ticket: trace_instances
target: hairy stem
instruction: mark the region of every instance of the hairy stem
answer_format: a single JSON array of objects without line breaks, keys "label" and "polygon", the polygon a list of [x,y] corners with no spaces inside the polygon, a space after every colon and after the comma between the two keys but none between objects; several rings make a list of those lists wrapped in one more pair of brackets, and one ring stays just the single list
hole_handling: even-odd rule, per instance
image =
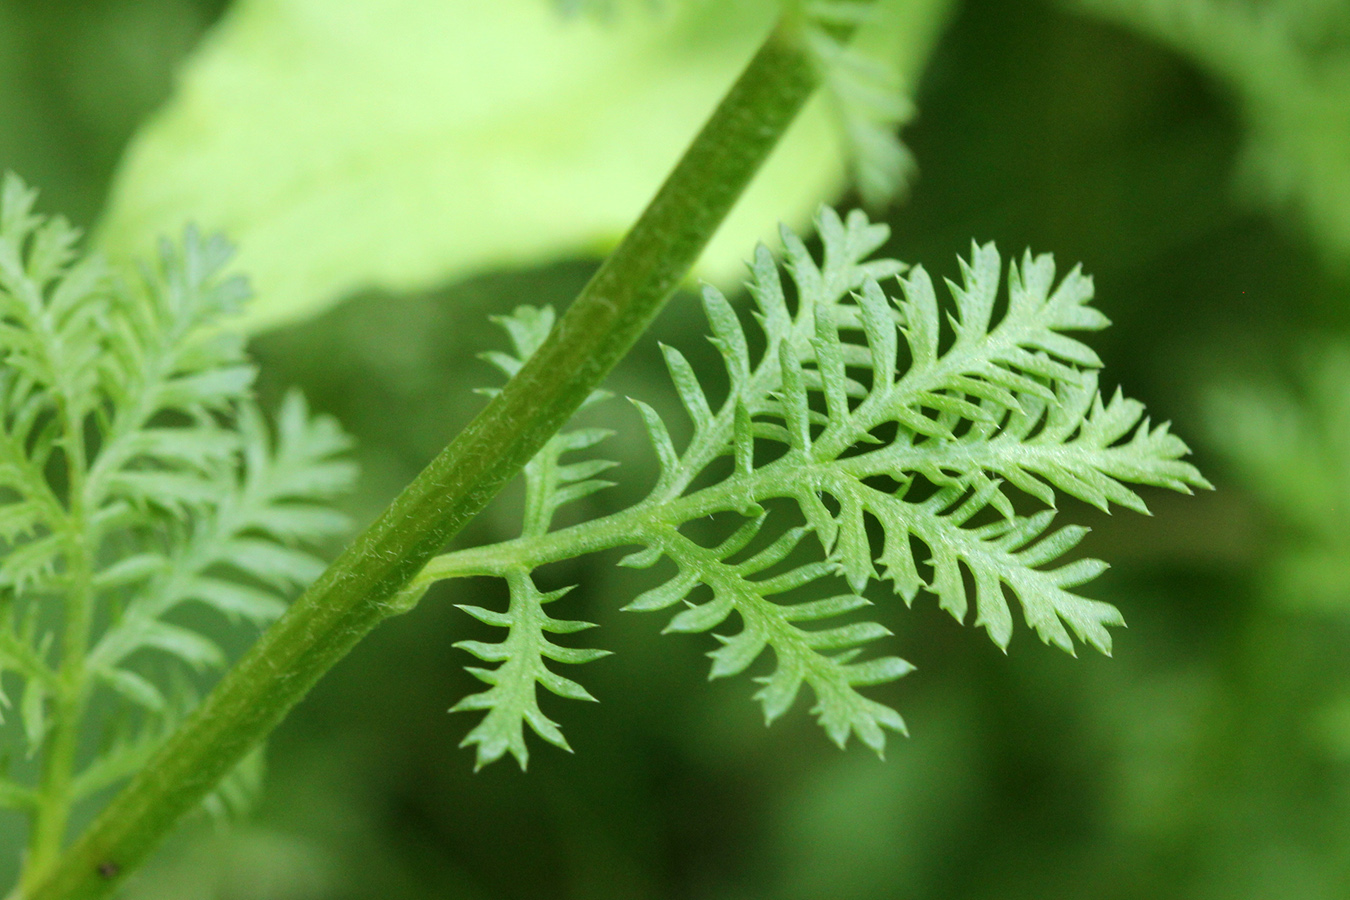
[{"label": "hairy stem", "polygon": [[504,486],[566,421],[638,338],[674,290],[817,85],[818,77],[796,21],[783,21],[772,31],[636,224],[520,372],[227,674],[203,704],[39,883],[19,894],[28,900],[68,900],[106,896],[252,747],[265,737],[321,677],[385,616],[408,609],[418,593],[405,587],[437,551]]}]

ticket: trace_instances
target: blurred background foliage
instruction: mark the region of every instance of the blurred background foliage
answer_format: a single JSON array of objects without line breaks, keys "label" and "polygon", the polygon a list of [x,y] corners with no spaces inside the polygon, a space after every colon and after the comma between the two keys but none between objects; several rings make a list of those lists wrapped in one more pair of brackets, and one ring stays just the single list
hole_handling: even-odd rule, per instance
[{"label": "blurred background foliage", "polygon": [[[1345,898],[1350,892],[1350,345],[1350,7],[1342,0],[1082,0],[1073,4],[967,0],[931,19],[935,46],[909,44],[917,119],[903,133],[919,170],[907,199],[888,210],[894,255],[951,276],[971,237],[1083,262],[1115,327],[1094,339],[1110,378],[1178,426],[1218,491],[1192,499],[1149,494],[1153,519],[1113,518],[1076,506],[1070,515],[1096,528],[1087,550],[1116,564],[1092,591],[1126,613],[1114,658],[1069,658],[1024,636],[1004,655],[922,599],[911,612],[880,596],[897,648],[920,672],[884,689],[914,732],[880,763],[862,748],[836,752],[800,708],[766,732],[743,681],[706,683],[703,643],[658,636],[652,622],[615,611],[648,582],[604,555],[545,570],[540,586],[580,585],[554,613],[601,623],[598,640],[617,654],[588,668],[587,685],[602,703],[564,711],[574,757],[540,746],[527,776],[501,763],[474,776],[469,752],[456,748],[472,720],[442,711],[474,687],[453,644],[480,629],[451,603],[500,604],[505,589],[487,580],[444,585],[412,614],[387,623],[326,679],[272,739],[266,792],[252,817],[225,830],[194,821],[126,891],[133,899],[304,900],[323,898],[1037,898]],[[485,258],[412,293],[359,292],[315,317],[255,337],[268,398],[295,383],[357,436],[364,477],[351,512],[368,520],[480,406],[471,389],[494,381],[476,353],[502,342],[486,318],[523,302],[565,306],[594,268],[592,231],[511,258]],[[174,71],[219,47],[220,0],[0,0],[0,164],[43,188],[43,206],[92,229],[109,199],[118,158],[172,96]],[[608,386],[674,409],[655,340],[706,353],[697,305],[678,297]],[[587,413],[621,431],[608,447],[624,483],[590,502],[616,506],[639,495],[654,469],[633,412],[616,402]],[[461,537],[468,542],[511,537],[517,498],[508,496]],[[547,155],[555,135],[523,120],[518,138]],[[664,121],[655,100],[627,122],[635,135]],[[637,2],[608,4],[611,18],[653,14]],[[0,820],[2,845],[19,848],[18,821]],[[443,209],[461,227],[489,209]],[[287,244],[266,252],[308,260],[309,248]]]}]

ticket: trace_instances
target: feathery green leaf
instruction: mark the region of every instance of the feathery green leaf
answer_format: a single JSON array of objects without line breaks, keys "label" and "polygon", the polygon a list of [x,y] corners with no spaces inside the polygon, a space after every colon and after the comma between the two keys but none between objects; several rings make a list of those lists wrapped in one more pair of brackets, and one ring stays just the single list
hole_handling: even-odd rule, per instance
[{"label": "feathery green leaf", "polygon": [[[644,569],[666,556],[676,564],[676,575],[632,600],[624,609],[649,612],[684,605],[668,623],[666,632],[704,632],[740,622],[714,634],[712,677],[738,674],[771,649],[776,664],[756,695],[769,722],[786,712],[804,684],[816,696],[813,710],[830,739],[842,746],[852,734],[880,754],[888,731],[905,731],[899,714],[857,690],[906,675],[911,666],[895,656],[858,660],[865,647],[888,633],[879,624],[856,618],[869,583],[883,576],[908,604],[924,589],[958,620],[973,619],[1003,649],[1014,634],[1014,604],[1041,640],[1074,654],[1076,640],[1110,653],[1110,627],[1123,624],[1118,609],[1076,593],[1107,567],[1101,561],[1069,557],[1087,530],[1078,526],[1051,527],[1061,491],[1107,510],[1114,504],[1147,513],[1136,484],[1187,492],[1210,485],[1185,459],[1187,446],[1117,390],[1108,400],[1098,391],[1099,358],[1078,335],[1109,324],[1090,304],[1094,285],[1077,267],[1058,280],[1052,257],[1027,253],[1006,268],[992,244],[973,246],[945,305],[925,269],[871,256],[888,234],[859,211],[844,219],[825,208],[816,223],[824,248],[819,262],[795,234],[782,232],[787,281],[763,246],[752,257],[749,286],[764,347],[753,355],[740,318],[716,288],[704,288],[703,306],[727,374],[727,392],[715,404],[682,353],[662,349],[693,433],[681,449],[654,408],[634,399],[661,470],[648,497],[628,510],[550,533],[548,515],[529,514],[522,538],[480,552],[478,568],[517,580],[538,564],[608,546],[642,545],[620,564]],[[743,525],[716,547],[704,546],[687,535],[686,523],[717,513],[743,515]],[[527,469],[527,496],[547,498],[560,490],[542,474],[555,470],[562,445],[550,444]],[[522,661],[507,644],[474,647],[526,682],[537,669],[537,653]],[[513,371],[528,350],[520,324],[550,316],[518,309],[509,327],[518,351],[498,364]],[[778,518],[765,513],[769,500],[793,500],[803,523],[772,537]],[[519,729],[500,731],[481,762],[524,749]],[[732,457],[732,470],[706,486],[711,466],[722,456]],[[453,553],[427,571],[455,571]],[[596,465],[573,463],[570,470],[589,477]],[[517,614],[493,621],[516,630]],[[828,586],[837,577],[848,585],[843,593]],[[528,589],[513,587],[513,597],[530,598]],[[526,510],[553,508],[538,498]]]},{"label": "feathery green leaf", "polygon": [[[170,619],[179,606],[194,602],[259,627],[283,612],[287,594],[323,569],[311,547],[346,530],[347,522],[326,504],[355,477],[351,464],[340,458],[349,443],[333,421],[310,413],[299,394],[288,395],[271,427],[250,395],[254,375],[240,338],[221,327],[249,295],[243,280],[225,273],[231,250],[220,238],[203,238],[190,228],[181,245],[162,243],[158,261],[131,284],[110,276],[95,257],[77,258],[71,227],[33,212],[35,193],[9,174],[0,186],[0,479],[0,672],[22,680],[19,713],[31,756],[62,735],[129,729],[66,778],[43,777],[39,810],[58,810],[130,773],[197,701],[172,680],[187,671],[219,667],[226,657],[214,640]],[[112,702],[98,707],[85,701],[100,691]],[[85,713],[110,708],[105,721]],[[57,623],[42,610],[62,609]]]}]

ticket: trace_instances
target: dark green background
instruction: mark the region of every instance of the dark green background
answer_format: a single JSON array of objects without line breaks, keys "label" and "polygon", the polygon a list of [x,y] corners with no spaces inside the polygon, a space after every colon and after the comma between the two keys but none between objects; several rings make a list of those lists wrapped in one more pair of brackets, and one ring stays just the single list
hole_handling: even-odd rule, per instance
[{"label": "dark green background", "polygon": [[[1115,564],[1090,592],[1121,607],[1131,627],[1117,633],[1115,658],[1064,656],[1020,629],[1006,655],[921,597],[912,611],[879,592],[880,619],[898,634],[892,646],[920,671],[875,693],[902,710],[914,737],[894,741],[883,763],[858,746],[837,752],[805,713],[805,702],[767,731],[744,678],[706,683],[708,638],[660,637],[660,619],[616,612],[648,579],[603,555],[543,572],[543,586],[581,585],[552,613],[601,623],[594,639],[617,653],[580,674],[601,704],[543,703],[566,727],[574,757],[534,741],[529,775],[504,762],[473,775],[471,752],[456,748],[473,719],[443,711],[475,687],[453,642],[481,632],[452,602],[500,603],[505,589],[489,581],[441,585],[413,614],[387,623],[336,669],[273,737],[268,790],[252,820],[225,834],[198,823],[177,839],[128,896],[248,898],[907,898],[1343,898],[1350,895],[1350,758],[1319,731],[1320,710],[1350,682],[1350,621],[1288,609],[1257,587],[1278,527],[1230,476],[1218,452],[1224,424],[1202,414],[1210,390],[1242,378],[1286,379],[1308,341],[1350,329],[1350,287],[1327,269],[1300,228],[1246,203],[1231,177],[1242,128],[1225,92],[1166,50],[1053,5],[975,1],[963,5],[920,84],[918,121],[904,133],[921,173],[908,200],[889,211],[893,255],[952,277],[972,237],[1083,262],[1115,327],[1092,340],[1106,362],[1105,388],[1120,383],[1187,439],[1218,491],[1193,499],[1148,492],[1153,519],[1068,506],[1065,514],[1095,527],[1086,549]],[[503,343],[485,317],[524,302],[565,306],[595,265],[581,260],[530,271],[504,272],[421,297],[362,296],[317,319],[256,340],[266,398],[295,383],[357,437],[364,478],[351,508],[360,521],[371,517],[479,407],[470,389],[496,380],[474,353]],[[222,2],[0,0],[0,163],[43,189],[43,208],[92,224],[124,141],[170,89],[172,69],[221,10]],[[703,353],[698,305],[681,296],[616,374],[610,388],[674,408],[655,340]],[[633,410],[619,400],[588,414],[622,430],[606,447],[624,484],[591,500],[608,509],[639,496],[654,468]],[[467,542],[512,536],[511,497],[462,536]]]}]

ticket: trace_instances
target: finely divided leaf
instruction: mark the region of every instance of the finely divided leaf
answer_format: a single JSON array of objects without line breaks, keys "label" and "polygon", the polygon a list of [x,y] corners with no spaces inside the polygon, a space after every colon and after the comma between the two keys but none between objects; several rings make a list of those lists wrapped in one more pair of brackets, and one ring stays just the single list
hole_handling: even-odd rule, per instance
[{"label": "finely divided leaf", "polygon": [[[907,602],[925,587],[959,620],[969,615],[1003,648],[1014,632],[1012,601],[1040,638],[1073,654],[1075,638],[1110,653],[1109,626],[1122,624],[1117,609],[1074,592],[1106,567],[1097,560],[1062,561],[1086,531],[1075,526],[1050,531],[1057,490],[1107,509],[1112,504],[1147,511],[1132,483],[1185,491],[1209,485],[1184,458],[1189,449],[1164,426],[1151,425],[1139,404],[1116,393],[1108,400],[1097,391],[1099,357],[1074,333],[1105,328],[1108,320],[1090,305],[1093,283],[1076,268],[1057,282],[1052,258],[1028,253],[1007,269],[1007,302],[1000,304],[1001,257],[993,245],[973,245],[970,259],[960,261],[960,281],[946,283],[953,302],[945,309],[928,274],[919,266],[901,277],[897,294],[888,296],[883,278],[905,271],[898,262],[866,259],[886,235],[857,212],[844,221],[825,209],[817,226],[824,241],[823,262],[817,263],[800,239],[784,234],[786,265],[795,289],[795,309],[774,263],[761,248],[753,259],[751,289],[766,347],[756,361],[721,295],[705,290],[705,306],[728,371],[731,390],[716,409],[673,352],[672,375],[696,430],[688,446],[679,452],[651,407],[640,406],[663,472],[647,502],[653,525],[637,538],[678,562],[679,574],[627,607],[646,611],[671,606],[705,584],[713,597],[677,615],[667,631],[708,631],[737,611],[743,628],[713,653],[715,676],[738,671],[772,645],[780,664],[758,695],[770,719],[785,710],[803,682],[814,687],[823,726],[841,744],[851,731],[880,752],[883,727],[901,727],[851,688],[904,674],[897,663],[842,663],[868,666],[869,680],[852,682],[835,671],[819,636],[803,638],[770,598],[787,584],[725,562],[735,549],[704,549],[673,530],[688,518],[717,511],[750,510],[773,498],[792,498],[826,556],[793,570],[792,588],[838,571],[858,593],[875,577],[877,564]],[[719,455],[734,456],[734,472],[720,483],[686,494],[687,487]],[[880,634],[855,624],[828,630],[844,647]],[[757,442],[781,445],[766,464],[754,467]],[[878,552],[870,535],[875,523],[884,538]]]},{"label": "finely divided leaf", "polygon": [[[832,741],[842,747],[852,733],[879,754],[884,750],[885,730],[905,733],[904,722],[895,710],[861,695],[856,688],[895,679],[913,669],[895,656],[856,662],[855,657],[866,645],[891,633],[875,622],[859,621],[805,629],[800,623],[820,623],[871,605],[865,598],[851,594],[790,604],[769,599],[815,582],[833,571],[833,563],[822,559],[765,575],[785,561],[806,534],[805,529],[793,529],[741,562],[727,561],[742,551],[756,535],[763,520],[752,521],[716,548],[704,548],[672,529],[659,536],[657,546],[680,567],[676,578],[625,607],[634,610],[654,610],[685,602],[685,608],[671,619],[665,632],[703,632],[719,626],[735,612],[742,626],[734,634],[714,634],[721,646],[707,654],[712,658],[711,679],[742,673],[769,648],[776,659],[773,673],[756,679],[763,685],[755,696],[762,706],[768,724],[791,708],[803,684],[810,688],[817,699],[812,709]],[[711,588],[712,599],[700,603],[687,599],[698,583]]]},{"label": "finely divided leaf", "polygon": [[[513,583],[513,615],[474,613],[517,634],[532,598],[528,567],[603,547],[641,545],[620,564],[644,569],[667,557],[678,571],[625,606],[632,611],[675,610],[666,632],[714,632],[712,678],[742,673],[771,649],[774,662],[756,695],[769,722],[788,710],[804,685],[816,696],[813,710],[830,739],[842,746],[852,734],[881,754],[887,731],[904,732],[901,716],[858,690],[900,678],[911,666],[895,656],[858,659],[868,644],[889,634],[878,623],[856,619],[869,583],[883,576],[907,604],[925,589],[959,621],[971,619],[1005,649],[1015,629],[1014,607],[1041,640],[1074,654],[1076,639],[1108,654],[1120,611],[1076,592],[1106,568],[1105,562],[1071,556],[1087,530],[1076,525],[1052,528],[1058,496],[1068,494],[1107,510],[1114,504],[1146,513],[1137,485],[1187,492],[1210,485],[1185,458],[1188,447],[1118,390],[1108,398],[1098,391],[1100,359],[1081,337],[1109,323],[1091,304],[1093,284],[1077,267],[1058,279],[1052,257],[1027,253],[1006,268],[993,244],[974,244],[944,302],[926,270],[871,256],[887,239],[887,230],[856,211],[844,219],[826,208],[816,222],[824,245],[818,261],[799,237],[783,231],[785,277],[766,248],[756,248],[748,284],[762,341],[748,339],[741,318],[719,290],[704,288],[703,306],[727,375],[725,395],[710,394],[682,352],[662,349],[692,434],[681,448],[653,406],[634,400],[661,468],[650,494],[633,509],[550,533],[553,497],[567,497],[562,470],[579,480],[601,471],[596,464],[559,465],[558,454],[594,443],[556,437],[527,468],[527,513],[524,533],[489,557]],[[523,644],[471,645],[471,651],[502,666],[481,676],[495,687],[471,702],[503,711],[470,735],[485,763],[509,751],[524,761],[522,721],[556,744],[562,737],[532,704],[541,655],[531,636]],[[552,315],[520,309],[507,324],[518,353],[492,358],[507,372],[516,370]],[[715,514],[741,514],[743,524],[714,548],[689,538],[687,523]],[[792,500],[798,522],[772,537],[784,512],[772,499]],[[848,584],[847,594],[826,587],[837,576]],[[709,470],[724,455],[733,465]]]},{"label": "finely divided leaf", "polygon": [[[275,426],[269,428],[250,393],[254,374],[239,337],[222,327],[249,295],[243,280],[226,274],[229,245],[189,229],[181,246],[164,242],[157,263],[132,284],[109,277],[95,258],[76,259],[73,232],[63,221],[33,214],[34,192],[7,175],[0,191],[0,422],[0,673],[22,679],[19,712],[31,756],[57,728],[83,730],[101,749],[74,774],[74,797],[99,789],[130,773],[196,703],[195,693],[181,688],[185,670],[217,669],[227,660],[216,640],[172,618],[179,606],[195,602],[258,628],[282,613],[288,595],[323,569],[312,547],[346,530],[347,521],[327,504],[353,480],[353,466],[340,458],[349,443],[333,421],[311,414],[297,393],[286,398]],[[92,709],[85,722],[59,721],[70,709]],[[104,692],[109,703],[84,704],[91,691]],[[74,670],[61,655],[73,652],[84,656]],[[71,622],[86,631],[72,636],[59,632]]]},{"label": "finely divided leaf", "polygon": [[544,594],[538,590],[529,574],[519,570],[508,577],[512,597],[505,613],[462,604],[459,608],[485,624],[509,629],[503,641],[493,644],[476,641],[459,641],[455,646],[486,662],[499,663],[495,668],[468,667],[469,672],[491,687],[461,700],[450,711],[487,710],[487,715],[466,737],[460,746],[477,745],[476,769],[488,764],[511,752],[522,769],[527,768],[529,756],[523,730],[527,724],[536,734],[563,750],[572,751],[557,724],[543,714],[538,705],[536,684],[566,699],[594,701],[594,697],[578,683],[549,669],[545,660],[571,664],[585,663],[608,655],[608,651],[567,647],[554,643],[547,634],[566,634],[593,627],[591,623],[554,619],[542,607],[567,593],[567,589]]}]

